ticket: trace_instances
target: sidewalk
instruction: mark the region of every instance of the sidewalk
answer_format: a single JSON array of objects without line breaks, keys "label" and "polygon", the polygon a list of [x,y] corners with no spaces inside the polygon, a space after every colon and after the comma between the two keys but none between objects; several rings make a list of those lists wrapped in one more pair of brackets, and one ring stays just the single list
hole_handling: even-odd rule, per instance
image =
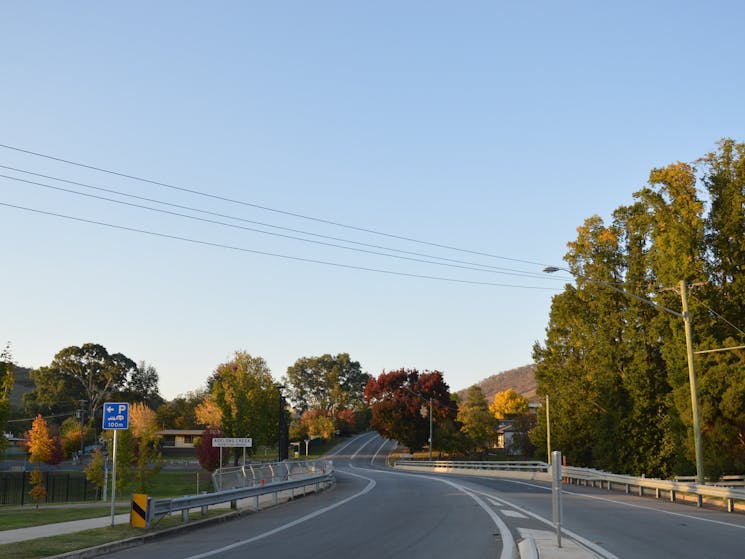
[{"label": "sidewalk", "polygon": [[[33,539],[58,535],[64,533],[72,533],[89,529],[111,526],[111,516],[93,518],[42,525],[31,527],[0,531],[0,545]],[[115,515],[114,519],[116,524],[127,524],[130,520],[129,512],[124,514]]]},{"label": "sidewalk", "polygon": [[567,537],[562,538],[562,547],[558,548],[555,531],[524,529],[518,530],[524,539],[518,545],[520,559],[597,559],[599,556]]}]

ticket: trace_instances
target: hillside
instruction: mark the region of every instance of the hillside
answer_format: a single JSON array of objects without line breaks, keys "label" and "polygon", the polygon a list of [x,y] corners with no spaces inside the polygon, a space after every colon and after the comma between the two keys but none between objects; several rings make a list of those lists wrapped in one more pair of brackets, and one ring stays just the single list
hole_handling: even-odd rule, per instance
[{"label": "hillside", "polygon": [[[512,389],[532,401],[536,399],[536,392],[537,384],[534,372],[534,365],[530,364],[495,374],[477,383],[482,389],[487,400],[491,401],[496,393]],[[459,397],[464,398],[468,389],[458,391]]]}]

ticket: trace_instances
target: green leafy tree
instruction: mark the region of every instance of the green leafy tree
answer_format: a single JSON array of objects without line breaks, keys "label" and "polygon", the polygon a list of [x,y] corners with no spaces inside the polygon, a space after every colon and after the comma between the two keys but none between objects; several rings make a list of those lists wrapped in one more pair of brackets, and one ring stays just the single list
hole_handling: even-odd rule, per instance
[{"label": "green leafy tree", "polygon": [[85,475],[87,480],[100,490],[102,491],[107,481],[105,472],[106,470],[105,466],[107,458],[100,449],[95,449],[92,454],[90,462],[84,468]]},{"label": "green leafy tree", "polygon": [[78,408],[82,402],[85,406],[85,416],[90,419],[108,398],[124,389],[129,377],[136,369],[135,363],[121,353],[111,354],[101,345],[90,343],[79,346],[70,346],[57,353],[49,366],[39,368],[30,373],[37,387],[30,393],[24,396],[24,403],[28,409],[46,409],[52,411],[61,411]]},{"label": "green leafy tree", "polygon": [[[258,446],[274,444],[278,441],[279,427],[279,410],[280,392],[271,375],[269,368],[261,357],[254,357],[245,352],[237,351],[231,361],[219,365],[208,381],[208,389],[215,403],[220,409],[222,416],[222,430],[226,437],[252,437],[254,446],[246,450],[252,454]],[[238,463],[239,453],[235,452],[234,464]]]},{"label": "green leafy tree", "polygon": [[188,392],[160,405],[156,411],[158,423],[163,429],[190,429],[206,425],[197,418],[196,410],[203,402],[208,394],[204,389]]},{"label": "green leafy tree", "polygon": [[335,355],[325,354],[318,357],[304,357],[297,360],[288,370],[284,382],[290,392],[290,397],[296,409],[303,411],[310,409],[316,409],[333,415],[344,409],[353,409],[363,405],[365,388],[370,377],[367,373],[362,372],[359,362],[352,361],[346,352]]},{"label": "green leafy tree", "polygon": [[480,386],[476,385],[469,388],[465,401],[459,405],[457,419],[462,425],[461,430],[465,433],[471,452],[483,452],[488,450],[496,440],[496,432],[498,423],[495,417],[489,409],[489,405]]},{"label": "green leafy tree", "polygon": [[14,364],[9,341],[0,353],[0,457],[7,446],[7,440],[2,435],[5,431],[9,416],[10,406],[9,397],[14,384],[14,375],[13,377]]},{"label": "green leafy tree", "polygon": [[138,402],[146,404],[151,409],[156,409],[165,402],[159,392],[159,375],[154,366],[150,365],[143,361],[141,361],[131,373],[121,394],[122,399],[129,402]]}]

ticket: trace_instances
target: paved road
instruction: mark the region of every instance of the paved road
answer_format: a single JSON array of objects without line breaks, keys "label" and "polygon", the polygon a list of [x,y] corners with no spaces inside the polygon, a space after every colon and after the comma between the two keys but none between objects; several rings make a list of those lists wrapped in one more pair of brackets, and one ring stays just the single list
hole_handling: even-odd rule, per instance
[{"label": "paved road", "polygon": [[520,539],[531,538],[538,540],[542,559],[550,557],[623,559],[700,558],[737,559],[745,556],[745,516],[588,488],[567,488],[564,495],[564,547],[558,550],[551,527],[551,499],[548,484],[497,479],[403,473],[385,467],[385,459],[393,445],[374,434],[366,434],[338,449],[334,458],[338,484],[331,490],[232,521],[107,556],[117,559],[146,558],[171,559],[242,558],[248,556],[386,558],[512,558]]}]

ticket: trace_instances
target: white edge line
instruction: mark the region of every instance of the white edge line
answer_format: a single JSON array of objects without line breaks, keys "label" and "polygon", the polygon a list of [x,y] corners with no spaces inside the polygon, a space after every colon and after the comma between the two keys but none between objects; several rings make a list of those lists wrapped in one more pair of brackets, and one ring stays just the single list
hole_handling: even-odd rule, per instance
[{"label": "white edge line", "polygon": [[359,492],[336,503],[315,511],[293,521],[248,539],[239,541],[229,545],[185,558],[186,559],[202,559],[216,555],[248,544],[283,531],[330,511],[351,501],[369,492],[375,487],[376,483],[373,479],[360,475],[349,472],[344,472],[348,475],[364,479],[369,482],[367,486]]}]

